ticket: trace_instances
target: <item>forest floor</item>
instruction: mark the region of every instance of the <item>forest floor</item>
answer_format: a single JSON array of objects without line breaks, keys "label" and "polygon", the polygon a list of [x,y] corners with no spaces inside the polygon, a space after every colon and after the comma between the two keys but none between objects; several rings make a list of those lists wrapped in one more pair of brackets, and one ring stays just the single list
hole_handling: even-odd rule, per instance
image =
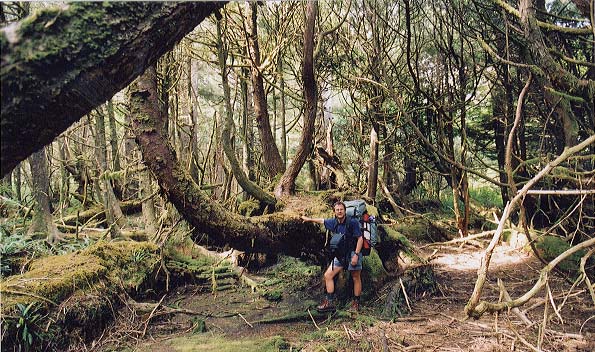
[{"label": "forest floor", "polygon": [[[422,297],[411,302],[412,310],[409,315],[389,321],[378,319],[377,306],[382,304],[382,294],[377,300],[364,302],[360,313],[352,314],[342,311],[333,315],[318,315],[314,307],[322,296],[321,282],[313,277],[306,283],[286,290],[279,301],[270,301],[238,284],[230,289],[213,294],[211,288],[188,285],[179,287],[162,299],[162,305],[199,313],[195,314],[182,313],[158,315],[159,309],[154,310],[153,317],[135,317],[123,307],[119,319],[88,349],[95,351],[291,351],[569,351],[595,351],[595,311],[583,284],[576,288],[558,275],[550,276],[549,285],[555,308],[545,299],[547,290],[542,290],[520,309],[532,324],[528,326],[512,313],[486,314],[479,320],[466,319],[463,310],[473,289],[483,249],[472,246],[444,246],[436,245],[423,250],[427,255],[431,254],[439,289],[435,295]],[[528,291],[534,284],[543,265],[536,258],[502,244],[496,248],[482,298],[496,303],[500,297],[496,278],[501,279],[512,297],[516,298]],[[275,272],[278,280],[295,281],[295,276],[285,276]],[[273,317],[287,318],[271,323],[262,322]],[[548,319],[544,325],[544,308]]]}]

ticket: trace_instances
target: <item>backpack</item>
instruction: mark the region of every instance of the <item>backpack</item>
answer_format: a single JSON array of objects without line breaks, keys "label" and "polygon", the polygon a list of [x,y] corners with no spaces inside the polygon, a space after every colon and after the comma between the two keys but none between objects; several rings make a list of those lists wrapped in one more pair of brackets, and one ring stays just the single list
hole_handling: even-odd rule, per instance
[{"label": "backpack", "polygon": [[[345,266],[348,253],[350,252],[350,247],[349,249],[348,241],[345,234],[339,233],[332,231],[332,236],[329,243],[330,253],[330,258],[336,258]],[[347,218],[346,221],[350,221]]]},{"label": "backpack", "polygon": [[354,218],[358,220],[364,240],[361,252],[363,256],[369,256],[372,248],[377,244],[378,240],[377,225],[374,216],[369,214],[366,208],[366,204],[364,200],[344,201],[346,208],[346,216],[349,218]]}]

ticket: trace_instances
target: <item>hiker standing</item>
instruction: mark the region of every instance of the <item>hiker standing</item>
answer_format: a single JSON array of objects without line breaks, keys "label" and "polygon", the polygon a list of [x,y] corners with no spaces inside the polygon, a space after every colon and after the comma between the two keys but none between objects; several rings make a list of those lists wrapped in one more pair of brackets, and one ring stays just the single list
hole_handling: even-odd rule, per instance
[{"label": "hiker standing", "polygon": [[346,243],[349,249],[343,258],[334,257],[332,262],[325,271],[324,277],[326,292],[326,297],[316,309],[322,312],[335,310],[335,292],[334,277],[347,265],[353,281],[353,300],[351,304],[351,309],[355,310],[359,310],[359,300],[362,289],[361,279],[362,261],[362,250],[363,240],[359,224],[357,220],[346,216],[346,207],[344,203],[340,201],[334,204],[333,208],[335,217],[326,219],[320,218],[311,218],[304,216],[301,217],[304,222],[311,222],[323,224],[326,229],[334,233],[344,234]]}]

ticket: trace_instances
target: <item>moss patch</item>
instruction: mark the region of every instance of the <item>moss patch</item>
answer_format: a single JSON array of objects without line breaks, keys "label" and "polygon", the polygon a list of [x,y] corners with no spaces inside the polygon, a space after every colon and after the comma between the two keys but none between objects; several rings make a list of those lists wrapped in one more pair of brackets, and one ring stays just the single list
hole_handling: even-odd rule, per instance
[{"label": "moss patch", "polygon": [[[101,242],[86,249],[65,255],[48,257],[36,260],[31,265],[29,271],[23,274],[11,276],[0,282],[0,292],[2,296],[2,321],[3,329],[2,342],[3,346],[20,346],[16,317],[20,305],[27,305],[35,301],[40,306],[39,312],[44,315],[43,321],[39,321],[40,326],[51,325],[54,329],[63,331],[57,334],[61,340],[52,344],[67,340],[67,332],[79,329],[76,335],[80,338],[85,339],[100,331],[105,322],[111,319],[113,293],[124,288],[130,292],[151,279],[159,259],[155,244],[126,241],[113,243]],[[43,341],[38,341],[37,345],[40,349],[46,347]]]},{"label": "moss patch", "polygon": [[[543,236],[538,238],[535,244],[536,249],[545,260],[549,262],[571,247],[572,246],[562,238],[555,236]],[[558,268],[567,272],[578,272],[580,264],[581,257],[585,255],[585,250],[580,250],[558,264]]]},{"label": "moss patch", "polygon": [[201,334],[188,337],[176,338],[168,341],[167,344],[171,351],[175,351],[184,352],[188,351],[219,352],[240,352],[244,351],[249,352],[255,351],[268,352],[273,352],[289,350],[290,346],[281,336],[275,336],[270,338],[258,339],[228,339],[224,337],[214,337],[209,334]]}]

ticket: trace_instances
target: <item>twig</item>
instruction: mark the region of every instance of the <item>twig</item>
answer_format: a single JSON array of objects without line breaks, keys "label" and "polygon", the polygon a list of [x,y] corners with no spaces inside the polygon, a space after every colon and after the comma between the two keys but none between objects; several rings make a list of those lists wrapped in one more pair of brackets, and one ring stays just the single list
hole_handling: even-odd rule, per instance
[{"label": "twig", "polygon": [[310,317],[314,325],[317,329],[318,330],[320,330],[320,328],[315,321],[311,313],[309,307],[307,310]]},{"label": "twig", "polygon": [[160,300],[155,306],[151,312],[149,316],[146,320],[144,324],[144,328],[142,334],[141,333],[141,338],[145,336],[148,325],[158,307],[159,307],[166,296],[167,295],[163,295],[163,296]]},{"label": "twig", "polygon": [[352,335],[351,337],[351,335],[345,325],[346,324],[342,324],[343,327],[349,340],[353,340],[354,339]]},{"label": "twig", "polygon": [[[533,323],[523,312],[522,313],[518,307],[515,307],[510,310],[525,323],[525,325],[529,326],[533,325]],[[499,277],[497,283],[503,296],[503,301],[507,302],[512,300],[504,285],[502,280]]]},{"label": "twig", "polygon": [[592,319],[595,318],[595,315],[591,316],[589,318],[584,321],[579,330],[579,334],[583,335],[582,334],[582,331],[587,322]]},{"label": "twig", "polygon": [[58,304],[51,300],[35,294],[33,293],[20,291],[5,289],[4,288],[0,290],[0,293],[7,293],[19,295],[23,295],[33,297],[44,301],[52,304],[56,306],[58,306]]},{"label": "twig", "polygon": [[585,268],[586,262],[589,257],[595,253],[595,247],[589,251],[581,258],[580,265],[580,269],[581,273],[584,277],[585,282],[591,297],[594,305],[595,307],[595,292],[592,285],[590,280],[586,274]]},{"label": "twig", "polygon": [[484,237],[495,234],[495,230],[488,230],[490,231],[485,231],[480,233],[467,236],[463,238],[457,238],[445,242],[441,242],[431,243],[427,245],[421,247],[421,248],[434,246],[451,244],[461,242],[466,242],[475,239]]},{"label": "twig", "polygon": [[550,291],[546,290],[545,294],[545,298],[546,304],[545,302],[544,308],[542,324],[539,328],[537,339],[537,349],[540,350],[542,345],[548,320],[548,318],[547,320],[549,314],[548,309],[549,305],[548,304],[549,300],[548,298],[550,295]]},{"label": "twig", "polygon": [[408,297],[407,293],[401,278],[399,278],[400,285],[402,289],[404,296],[406,300],[407,305],[410,311],[412,311],[412,310]]},{"label": "twig", "polygon": [[536,352],[542,352],[542,351],[531,344],[522,337],[514,328],[509,319],[508,323],[511,330],[515,335],[517,339],[523,343],[526,346],[532,350]]},{"label": "twig", "polygon": [[560,320],[560,324],[564,324],[564,322],[560,314],[559,315],[559,310],[556,306],[554,301],[554,297],[553,296],[548,282],[546,282],[546,287],[548,291],[548,296],[553,309],[556,314]]},{"label": "twig", "polygon": [[246,324],[250,326],[252,329],[253,327],[253,325],[246,320],[241,313],[238,313],[239,316],[244,320]]}]

